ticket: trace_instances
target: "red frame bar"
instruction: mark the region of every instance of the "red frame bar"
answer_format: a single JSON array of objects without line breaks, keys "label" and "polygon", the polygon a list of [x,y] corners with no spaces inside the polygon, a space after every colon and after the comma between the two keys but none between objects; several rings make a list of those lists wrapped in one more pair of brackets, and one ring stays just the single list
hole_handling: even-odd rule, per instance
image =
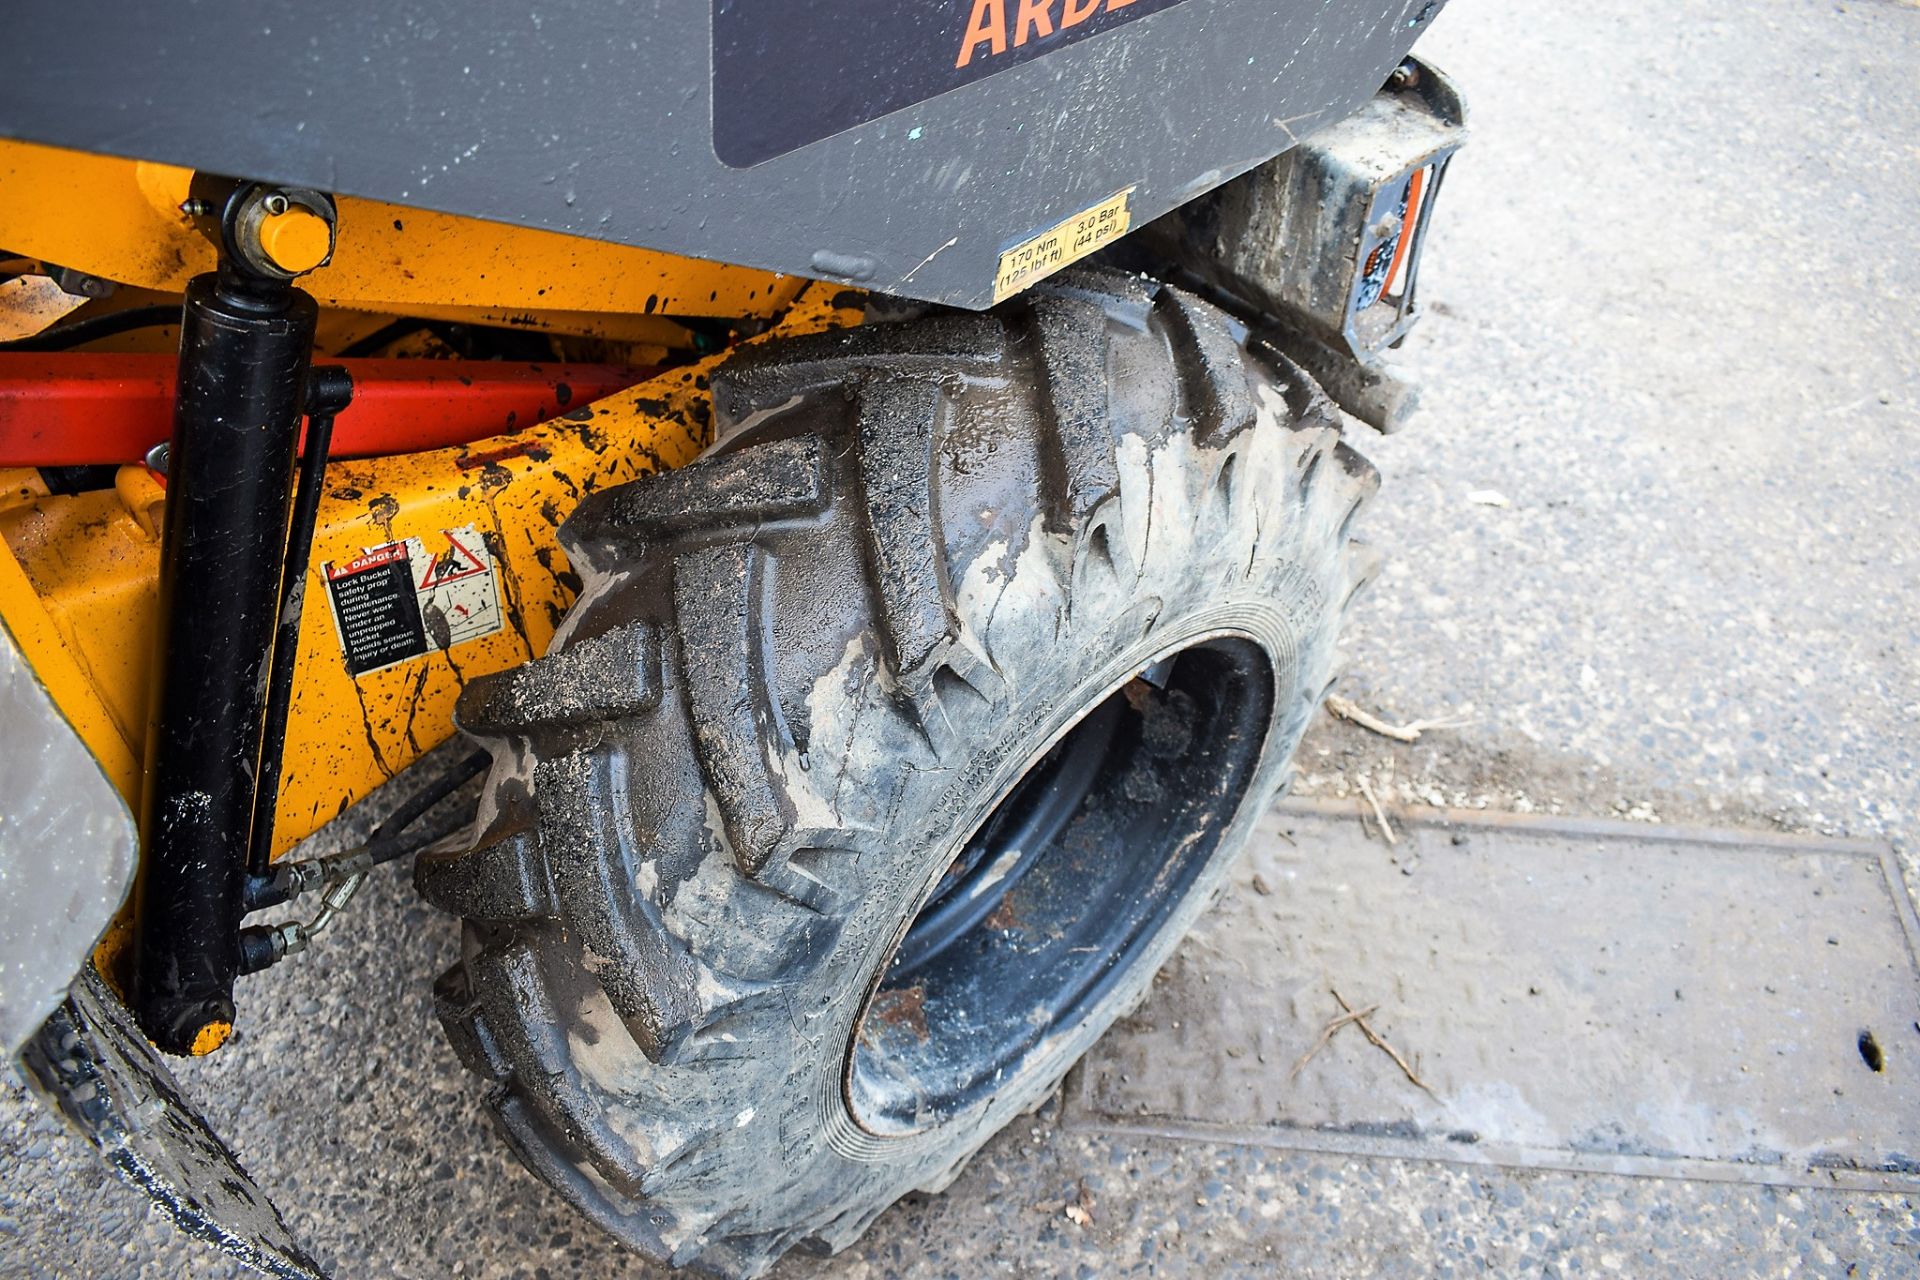
[{"label": "red frame bar", "polygon": [[[320,362],[345,364],[356,383],[353,404],[337,418],[330,452],[335,458],[368,457],[429,450],[475,441],[543,421],[652,377],[657,370],[613,365],[407,359],[349,359]],[[0,352],[0,468],[135,463],[170,436],[176,359],[170,354],[41,353]]]}]

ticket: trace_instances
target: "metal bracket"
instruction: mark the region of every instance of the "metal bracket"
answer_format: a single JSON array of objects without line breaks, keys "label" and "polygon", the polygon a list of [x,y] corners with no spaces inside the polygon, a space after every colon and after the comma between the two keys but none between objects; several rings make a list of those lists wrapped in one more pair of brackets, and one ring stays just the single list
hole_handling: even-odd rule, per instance
[{"label": "metal bracket", "polygon": [[322,1268],[298,1245],[274,1205],[180,1091],[172,1075],[96,971],[89,967],[74,983],[65,1002],[20,1053],[22,1072],[122,1177],[146,1193],[183,1233],[213,1244],[246,1265],[283,1280],[328,1280]]},{"label": "metal bracket", "polygon": [[1311,373],[1342,408],[1385,432],[1400,427],[1416,400],[1413,389],[1397,378],[1381,356],[1403,339],[1417,317],[1417,283],[1423,237],[1445,169],[1466,138],[1464,103],[1445,75],[1418,59],[1407,58],[1373,99],[1344,120],[1320,130],[1296,147],[1170,215],[1144,233],[1152,251],[1172,260],[1182,278],[1237,310],[1264,316],[1263,334]]}]

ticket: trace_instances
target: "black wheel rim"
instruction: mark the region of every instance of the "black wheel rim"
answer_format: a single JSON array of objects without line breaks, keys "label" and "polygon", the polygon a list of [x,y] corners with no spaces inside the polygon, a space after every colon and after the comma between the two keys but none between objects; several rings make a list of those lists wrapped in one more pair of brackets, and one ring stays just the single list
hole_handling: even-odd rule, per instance
[{"label": "black wheel rim", "polygon": [[905,1134],[931,1127],[1016,1079],[1024,1059],[1049,1035],[1082,1022],[1145,955],[1207,866],[1245,796],[1272,713],[1272,669],[1260,647],[1240,638],[1212,638],[1184,649],[1094,704],[1008,788],[937,881],[893,951],[855,1029],[845,1072],[846,1101],[857,1124],[876,1134]]}]

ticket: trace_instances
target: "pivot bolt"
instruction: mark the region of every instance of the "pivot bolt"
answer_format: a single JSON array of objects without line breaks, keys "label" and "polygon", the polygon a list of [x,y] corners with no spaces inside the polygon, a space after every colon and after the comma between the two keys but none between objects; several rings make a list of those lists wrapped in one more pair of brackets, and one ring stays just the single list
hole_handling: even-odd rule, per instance
[{"label": "pivot bolt", "polygon": [[332,251],[333,230],[325,219],[306,209],[292,206],[281,196],[270,196],[265,202],[267,216],[262,219],[259,230],[260,248],[269,261],[289,275],[303,274],[323,265]]},{"label": "pivot bolt", "polygon": [[222,214],[222,244],[245,272],[272,281],[291,281],[328,263],[336,242],[336,207],[325,193],[301,188],[279,188],[253,184],[238,186],[228,198]]}]

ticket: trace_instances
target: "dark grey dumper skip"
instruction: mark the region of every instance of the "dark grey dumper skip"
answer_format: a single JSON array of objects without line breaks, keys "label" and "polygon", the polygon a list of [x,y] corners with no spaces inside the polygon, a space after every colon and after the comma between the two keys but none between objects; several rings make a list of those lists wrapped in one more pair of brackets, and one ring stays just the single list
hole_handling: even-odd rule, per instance
[{"label": "dark grey dumper skip", "polygon": [[[960,0],[742,0],[512,7],[430,0],[394,9],[373,5],[354,20],[293,0],[253,7],[244,23],[218,7],[125,6],[106,24],[87,6],[40,0],[9,6],[8,37],[15,48],[83,50],[88,65],[113,68],[114,94],[72,94],[73,62],[26,58],[0,81],[0,135],[158,161],[823,278],[970,308],[987,305],[1002,251],[1128,189],[1134,226],[1143,224],[1345,117],[1372,96],[1441,7],[1439,0],[1189,0],[1107,28],[1104,14],[1064,28],[1062,4],[1045,4],[1053,34],[1009,31],[1004,55],[986,46],[965,69],[958,65],[973,6]],[[787,115],[812,82],[865,92],[843,130],[741,169],[730,164],[797,140],[729,144],[730,121]],[[926,51],[910,62],[913,101],[859,124],[903,83],[879,55],[894,47]],[[1009,64],[979,79],[971,74],[991,61]],[[1115,17],[1158,7],[1138,0]]]}]

